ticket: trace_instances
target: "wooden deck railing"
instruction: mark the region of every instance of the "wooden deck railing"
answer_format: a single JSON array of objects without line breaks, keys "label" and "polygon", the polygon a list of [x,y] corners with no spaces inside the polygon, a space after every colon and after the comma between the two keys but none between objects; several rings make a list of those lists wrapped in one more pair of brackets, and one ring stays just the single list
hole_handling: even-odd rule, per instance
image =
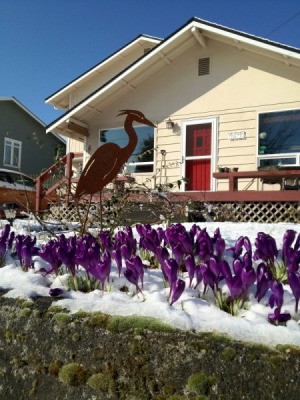
[{"label": "wooden deck railing", "polygon": [[[229,184],[228,191],[218,191],[220,197],[233,198],[243,201],[285,201],[300,201],[300,192],[299,188],[300,176],[300,169],[293,169],[268,170],[252,171],[230,172],[213,173],[213,177],[218,180],[228,180]],[[238,181],[241,179],[250,179],[255,180],[255,179],[277,182],[280,186],[280,190],[272,191],[256,190],[239,190],[238,185]],[[295,190],[285,190],[284,180],[293,179],[297,181],[295,185]]]},{"label": "wooden deck railing", "polygon": [[[209,191],[179,192],[170,192],[166,194],[170,201],[185,201],[190,200],[204,202],[277,202],[291,202],[300,201],[300,192],[299,188],[300,178],[300,167],[296,169],[269,170],[251,171],[231,172],[213,173],[213,178],[220,180],[228,180],[229,185],[227,190],[213,192]],[[70,201],[71,185],[77,182],[79,178],[72,177],[72,164],[75,157],[82,157],[82,153],[68,153],[55,164],[35,179],[36,183],[36,198],[35,211],[38,215],[41,209],[41,200],[48,197],[64,184],[65,190],[65,201],[68,205]],[[280,185],[280,190],[239,190],[238,182],[241,179],[277,180],[279,184],[286,179],[294,179],[298,181],[298,190],[284,190],[284,185]],[[64,175],[60,180],[46,190],[44,189],[46,181],[56,173],[58,169],[63,167],[64,171]],[[118,177],[114,183],[116,189],[120,190],[119,186],[124,184],[124,177]],[[132,201],[142,201],[141,196],[133,193],[131,197]],[[145,202],[148,198],[145,194]]]},{"label": "wooden deck railing", "polygon": [[[70,195],[71,187],[71,183],[75,180],[72,177],[72,165],[74,157],[81,157],[83,153],[71,153],[73,152],[67,154],[63,157],[55,164],[50,167],[44,172],[35,179],[36,187],[35,213],[39,215],[41,208],[41,202],[43,198],[49,197],[56,192],[56,191],[60,186],[65,185],[66,191],[65,199],[68,204]],[[57,172],[59,168],[64,168],[64,174],[62,178],[57,182],[46,190],[43,190],[44,184],[46,180],[54,176],[53,175]]]}]

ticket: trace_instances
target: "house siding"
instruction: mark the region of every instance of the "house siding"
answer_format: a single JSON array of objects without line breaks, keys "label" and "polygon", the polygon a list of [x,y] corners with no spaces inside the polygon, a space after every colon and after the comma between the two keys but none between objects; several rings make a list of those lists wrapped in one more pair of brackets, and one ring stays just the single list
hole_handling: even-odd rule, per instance
[{"label": "house siding", "polygon": [[62,146],[63,154],[65,153],[65,145],[53,135],[45,133],[45,127],[19,106],[15,102],[10,100],[6,101],[0,100],[0,168],[19,169],[15,168],[8,167],[3,164],[4,160],[4,141],[6,137],[12,139],[22,142],[21,164],[20,169],[23,173],[36,176],[49,167],[55,162],[55,158],[58,145]]},{"label": "house siding", "polygon": [[[203,49],[197,43],[155,73],[149,78],[142,80],[142,74],[136,78],[138,83],[132,82],[134,90],[123,88],[118,95],[107,99],[100,116],[95,113],[90,115],[88,120],[90,136],[86,139],[84,164],[98,146],[98,133],[100,129],[122,126],[123,119],[115,117],[119,109],[139,109],[157,125],[155,168],[156,179],[160,179],[161,175],[165,176],[166,183],[175,182],[182,178],[181,153],[183,134],[183,124],[189,121],[211,118],[217,118],[217,147],[213,155],[215,165],[234,166],[241,170],[257,170],[257,142],[258,114],[262,112],[291,109],[300,109],[300,83],[299,68],[285,64],[285,59],[277,60],[251,52],[207,38],[207,47]],[[211,75],[197,77],[198,58],[211,57]],[[242,131],[247,134],[244,140],[231,141],[228,137],[228,133]],[[161,149],[166,150],[167,174],[161,174]],[[176,124],[176,129],[170,131],[165,128],[166,120],[170,117]],[[136,174],[135,177],[140,181],[149,178],[152,174],[142,175]],[[221,183],[217,189],[225,190],[228,183]],[[246,185],[250,181],[241,181],[241,185]]]}]

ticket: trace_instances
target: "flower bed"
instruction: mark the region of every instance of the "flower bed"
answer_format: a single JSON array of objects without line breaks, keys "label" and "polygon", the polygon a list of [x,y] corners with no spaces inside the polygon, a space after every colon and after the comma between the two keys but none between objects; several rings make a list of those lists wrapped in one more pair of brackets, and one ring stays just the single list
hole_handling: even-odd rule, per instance
[{"label": "flower bed", "polygon": [[[36,236],[15,234],[7,224],[1,231],[0,252],[3,267],[0,274],[0,287],[12,287],[12,276],[18,277],[28,274],[36,280],[42,288],[40,294],[59,298],[59,304],[72,309],[71,302],[81,299],[80,308],[88,307],[114,314],[138,314],[155,316],[182,329],[211,330],[224,326],[222,332],[226,332],[240,339],[260,341],[262,336],[275,335],[269,344],[284,343],[300,344],[298,305],[300,294],[299,268],[300,262],[300,236],[293,228],[285,231],[280,250],[273,236],[259,231],[253,245],[247,236],[239,236],[229,247],[218,228],[210,235],[205,228],[195,225],[188,228],[180,224],[174,224],[165,229],[148,225],[137,225],[134,232],[130,227],[125,227],[112,236],[105,230],[94,236],[90,234],[80,237],[71,234],[67,236],[62,234],[37,246]],[[155,306],[157,315],[152,313]],[[194,318],[198,312],[200,319]],[[239,334],[238,330],[246,331]],[[252,329],[252,334],[246,334]]]}]

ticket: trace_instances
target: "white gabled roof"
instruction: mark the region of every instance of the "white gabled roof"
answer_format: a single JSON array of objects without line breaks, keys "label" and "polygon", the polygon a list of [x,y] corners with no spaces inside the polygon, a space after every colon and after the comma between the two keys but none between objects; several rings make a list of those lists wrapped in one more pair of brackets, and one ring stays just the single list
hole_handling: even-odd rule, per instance
[{"label": "white gabled roof", "polygon": [[195,38],[202,47],[206,47],[206,39],[209,38],[216,40],[247,50],[261,54],[265,56],[281,60],[287,64],[300,67],[300,49],[285,45],[216,24],[196,18],[192,18],[184,25],[153,48],[147,53],[94,92],[92,93],[62,116],[53,122],[47,127],[47,131],[55,129],[62,132],[65,121],[69,118],[76,115],[78,120],[82,119],[83,110],[87,105],[91,108],[105,100],[105,97],[119,91],[125,84],[130,85],[138,84],[146,74],[150,75],[154,70],[158,70],[162,63],[171,63],[181,51],[188,46],[194,43]]},{"label": "white gabled roof", "polygon": [[114,53],[73,80],[53,94],[46,98],[45,102],[52,104],[59,103],[60,99],[67,96],[69,92],[73,90],[75,87],[79,86],[88,79],[92,79],[95,75],[99,74],[103,68],[107,66],[107,64],[114,62],[117,57],[124,56],[133,49],[139,46],[146,48],[149,46],[154,47],[163,40],[161,39],[146,35],[140,35],[134,39],[130,42]]}]

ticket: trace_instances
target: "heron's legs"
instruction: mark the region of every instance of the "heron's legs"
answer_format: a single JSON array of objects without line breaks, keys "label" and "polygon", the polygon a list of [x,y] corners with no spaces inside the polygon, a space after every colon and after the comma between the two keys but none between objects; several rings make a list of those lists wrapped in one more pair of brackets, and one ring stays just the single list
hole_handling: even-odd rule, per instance
[{"label": "heron's legs", "polygon": [[100,228],[102,231],[103,225],[103,213],[102,198],[102,189],[99,193],[99,198],[100,214]]},{"label": "heron's legs", "polygon": [[85,216],[85,218],[82,225],[81,231],[81,235],[83,235],[84,234],[86,230],[86,226],[88,218],[90,207],[92,199],[92,195],[93,196],[91,193],[90,197],[86,211]]}]

